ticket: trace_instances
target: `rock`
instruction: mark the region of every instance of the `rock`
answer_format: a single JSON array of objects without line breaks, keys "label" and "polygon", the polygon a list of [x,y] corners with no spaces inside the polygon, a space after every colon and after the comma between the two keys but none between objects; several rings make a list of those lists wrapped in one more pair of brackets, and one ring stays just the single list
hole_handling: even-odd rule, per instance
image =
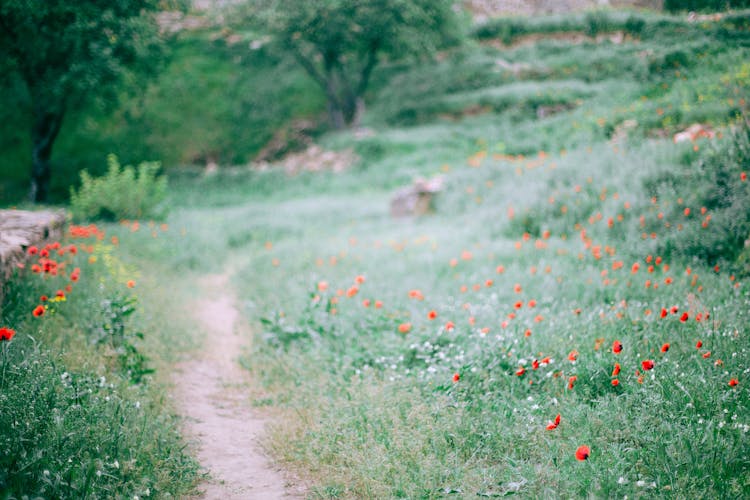
[{"label": "rock", "polygon": [[391,200],[390,207],[390,212],[392,217],[420,216],[431,212],[433,208],[432,204],[434,195],[441,191],[443,186],[443,177],[436,177],[431,179],[417,178],[412,185],[400,189],[396,192]]},{"label": "rock", "polygon": [[703,137],[708,138],[712,138],[716,135],[709,126],[696,123],[697,124],[693,124],[683,131],[678,133],[673,136],[674,143],[684,142],[688,141],[693,142],[699,138]]},{"label": "rock", "polygon": [[0,210],[0,292],[4,284],[13,274],[14,270],[25,263],[27,257],[26,250],[31,245],[42,245],[46,240],[59,239],[63,236],[63,227],[66,219],[64,211],[42,211],[36,212],[17,210]]}]

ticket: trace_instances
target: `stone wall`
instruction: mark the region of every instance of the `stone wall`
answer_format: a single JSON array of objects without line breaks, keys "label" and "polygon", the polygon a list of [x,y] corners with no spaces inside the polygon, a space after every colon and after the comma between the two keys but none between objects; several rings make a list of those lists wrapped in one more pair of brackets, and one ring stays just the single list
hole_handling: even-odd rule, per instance
[{"label": "stone wall", "polygon": [[17,210],[0,210],[0,294],[5,283],[12,275],[14,270],[21,264],[25,263],[27,257],[26,250],[29,246],[44,244],[45,241],[59,239],[63,237],[63,230],[66,219],[64,211],[40,211],[36,212]]}]

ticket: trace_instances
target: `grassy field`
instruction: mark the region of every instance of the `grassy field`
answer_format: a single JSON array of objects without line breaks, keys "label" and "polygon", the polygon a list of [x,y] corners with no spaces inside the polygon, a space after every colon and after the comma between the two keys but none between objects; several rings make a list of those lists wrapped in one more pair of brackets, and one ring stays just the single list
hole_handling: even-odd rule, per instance
[{"label": "grassy field", "polygon": [[[212,177],[182,175],[173,179],[175,209],[169,225],[186,228],[186,239],[139,239],[136,250],[143,260],[169,261],[174,269],[216,271],[230,265],[248,317],[256,324],[258,340],[244,362],[263,389],[255,404],[281,412],[270,443],[276,457],[313,481],[313,498],[437,498],[518,495],[526,497],[614,496],[741,497],[748,494],[748,298],[740,253],[748,230],[747,136],[729,131],[744,107],[748,80],[745,45],[724,43],[713,24],[686,28],[699,35],[675,46],[682,34],[668,24],[647,40],[580,42],[546,40],[502,50],[485,44],[464,48],[443,61],[398,71],[372,103],[365,121],[374,134],[361,139],[350,133],[324,136],[321,142],[332,149],[352,147],[362,161],[346,174],[301,174],[290,179],[278,172],[226,171]],[[445,184],[432,215],[393,220],[388,213],[392,191],[419,176],[443,175]],[[696,120],[715,126],[720,137],[673,145],[670,136]],[[497,67],[496,59],[529,65],[516,75]],[[551,115],[540,118],[541,106],[553,106]]]},{"label": "grassy field", "polygon": [[[107,225],[108,238],[117,235],[122,263],[137,269],[141,320],[155,333],[145,337],[159,365],[209,339],[176,322],[200,275],[229,269],[244,312],[258,337],[242,360],[257,382],[254,403],[278,417],[268,444],[276,459],[311,481],[311,498],[348,498],[603,497],[741,498],[750,495],[750,418],[747,279],[750,256],[744,242],[750,232],[749,141],[742,120],[750,78],[746,13],[715,22],[689,23],[674,17],[646,16],[642,26],[619,13],[610,26],[596,17],[535,19],[520,34],[586,31],[596,21],[597,33],[630,29],[624,38],[544,38],[516,41],[511,28],[480,36],[435,62],[383,67],[363,122],[371,133],[342,132],[318,138],[329,149],[352,148],[361,158],[348,172],[285,174],[228,168],[212,176],[175,169],[170,180],[172,210],[166,232],[157,224]],[[421,176],[445,179],[431,215],[394,220],[388,213],[393,190]],[[716,137],[675,144],[671,136],[696,121],[714,128]]]},{"label": "grassy field", "polygon": [[[183,333],[186,324],[160,314],[157,308],[170,309],[186,294],[156,295],[147,278],[141,279],[142,265],[136,268],[121,260],[116,244],[100,226],[72,226],[64,241],[29,249],[30,260],[4,288],[4,299],[0,313],[0,327],[14,331],[0,341],[0,498],[113,498],[180,497],[191,491],[198,478],[198,464],[187,451],[166,393],[171,363],[190,346]],[[156,307],[148,312],[143,301]]]}]

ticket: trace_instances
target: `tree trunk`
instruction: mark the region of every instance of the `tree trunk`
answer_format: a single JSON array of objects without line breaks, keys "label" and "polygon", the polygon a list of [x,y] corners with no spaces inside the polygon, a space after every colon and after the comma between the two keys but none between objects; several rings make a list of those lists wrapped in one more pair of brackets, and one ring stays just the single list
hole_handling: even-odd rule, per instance
[{"label": "tree trunk", "polygon": [[345,128],[347,123],[343,104],[339,95],[340,91],[337,79],[333,72],[328,71],[326,77],[326,86],[327,108],[331,125],[336,130],[341,130]]},{"label": "tree trunk", "polygon": [[51,175],[50,162],[53,145],[61,127],[63,112],[52,112],[35,107],[32,130],[32,170],[31,187],[29,196],[32,202],[42,202],[47,201]]}]

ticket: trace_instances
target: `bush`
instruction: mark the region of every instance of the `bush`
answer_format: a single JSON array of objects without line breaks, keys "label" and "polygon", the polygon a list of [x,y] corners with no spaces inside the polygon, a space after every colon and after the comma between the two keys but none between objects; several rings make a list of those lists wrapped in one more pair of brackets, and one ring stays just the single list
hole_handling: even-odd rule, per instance
[{"label": "bush", "polygon": [[750,127],[744,124],[732,133],[727,141],[716,147],[688,166],[678,171],[665,172],[649,177],[644,184],[647,192],[658,199],[661,218],[652,220],[652,230],[669,223],[671,230],[663,240],[662,251],[666,254],[674,254],[688,258],[697,258],[711,264],[721,261],[733,263],[740,257],[750,233],[750,185],[746,179],[747,166],[750,162]]},{"label": "bush", "polygon": [[724,10],[734,8],[745,8],[750,6],[750,1],[746,0],[665,0],[664,5],[664,9],[671,12],[682,11],[711,11]]},{"label": "bush", "polygon": [[81,173],[81,186],[77,192],[71,187],[71,209],[76,219],[100,219],[111,220],[149,218],[163,219],[166,215],[166,208],[164,204],[167,188],[167,179],[163,176],[157,176],[160,166],[160,162],[144,162],[138,165],[137,170],[131,166],[127,166],[122,169],[115,154],[109,154],[108,159],[109,170],[105,176],[94,179],[85,169]]}]

